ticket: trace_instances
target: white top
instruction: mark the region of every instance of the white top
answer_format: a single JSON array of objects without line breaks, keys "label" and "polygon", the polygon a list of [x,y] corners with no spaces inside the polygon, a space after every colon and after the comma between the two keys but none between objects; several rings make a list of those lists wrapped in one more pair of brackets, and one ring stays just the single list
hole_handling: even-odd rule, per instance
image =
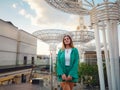
[{"label": "white top", "polygon": [[65,64],[66,66],[70,66],[70,58],[71,50],[73,49],[69,48],[71,49],[65,49]]}]

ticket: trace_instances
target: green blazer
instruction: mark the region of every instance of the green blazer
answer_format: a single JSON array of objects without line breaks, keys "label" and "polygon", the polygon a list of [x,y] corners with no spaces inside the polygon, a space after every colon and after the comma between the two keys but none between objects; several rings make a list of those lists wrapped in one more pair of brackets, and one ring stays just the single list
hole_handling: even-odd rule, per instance
[{"label": "green blazer", "polygon": [[61,74],[66,74],[68,77],[68,75],[72,76],[72,80],[69,82],[77,82],[78,80],[78,70],[79,58],[79,54],[77,48],[72,48],[71,54],[70,57],[70,66],[65,66],[65,50],[60,49],[57,56],[57,62],[56,60],[57,64],[57,69],[56,67],[57,71],[57,75],[58,81],[62,82],[63,81],[61,76],[63,75]]}]

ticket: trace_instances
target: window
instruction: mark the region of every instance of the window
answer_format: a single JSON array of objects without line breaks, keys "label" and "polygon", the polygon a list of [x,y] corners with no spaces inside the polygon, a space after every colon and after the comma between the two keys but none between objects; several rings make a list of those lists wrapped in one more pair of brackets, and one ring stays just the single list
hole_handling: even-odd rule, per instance
[{"label": "window", "polygon": [[24,59],[23,64],[26,65],[27,65],[27,56],[24,56]]},{"label": "window", "polygon": [[31,64],[34,64],[34,57],[32,57]]}]

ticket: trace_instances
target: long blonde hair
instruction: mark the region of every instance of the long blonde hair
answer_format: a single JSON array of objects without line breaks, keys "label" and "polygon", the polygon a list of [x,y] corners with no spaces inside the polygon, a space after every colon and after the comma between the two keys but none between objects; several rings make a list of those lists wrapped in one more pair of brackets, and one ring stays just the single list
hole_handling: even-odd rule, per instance
[{"label": "long blonde hair", "polygon": [[64,44],[64,39],[65,37],[69,37],[70,41],[70,44],[69,44],[71,48],[74,48],[73,42],[71,37],[69,35],[65,35],[63,38],[62,43],[62,49],[63,51],[66,47],[65,42]]}]

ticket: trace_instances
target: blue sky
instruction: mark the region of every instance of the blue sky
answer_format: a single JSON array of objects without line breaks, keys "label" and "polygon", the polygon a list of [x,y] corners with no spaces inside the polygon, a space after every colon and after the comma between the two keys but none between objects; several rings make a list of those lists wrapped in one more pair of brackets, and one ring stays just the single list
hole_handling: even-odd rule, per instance
[{"label": "blue sky", "polygon": [[[57,28],[55,29],[71,30],[75,30],[78,24],[79,24],[78,21],[78,16],[74,15],[71,15],[60,11],[55,9],[47,4],[44,0],[0,0],[0,19],[7,21],[11,21],[14,25],[20,29],[22,29],[30,33],[31,33],[38,30],[47,29],[53,29]],[[64,25],[63,23],[64,21]],[[58,18],[59,17],[61,18]]]},{"label": "blue sky", "polygon": [[[0,19],[7,21],[11,21],[14,25],[20,29],[22,29],[30,33],[33,33],[35,31],[45,29],[59,29],[72,31],[70,30],[76,30],[76,28],[79,24],[79,19],[78,21],[79,16],[78,15],[74,15],[63,12],[50,6],[43,0],[0,0]],[[94,0],[94,1],[98,3],[99,2],[103,2],[103,0]],[[88,20],[85,20],[85,22],[88,26]],[[114,0],[108,0],[111,1],[116,1]],[[93,0],[88,0],[88,1],[92,1]]]},{"label": "blue sky", "polygon": [[31,9],[30,11],[29,5],[21,0],[1,0],[0,3],[0,10],[1,14],[0,15],[0,19],[2,19],[6,21],[11,21],[16,27],[24,29],[26,32],[27,30],[26,31],[28,24],[30,27],[31,23],[30,24],[31,20],[27,18],[24,17],[26,16],[21,15],[20,12],[21,10],[21,14],[23,9],[24,9],[28,11],[29,13],[34,14],[35,14],[33,10],[33,13]]},{"label": "blue sky", "polygon": [[[76,28],[79,24],[79,19],[78,21],[79,16],[78,15],[74,15],[63,12],[50,6],[43,0],[0,0],[0,19],[2,19],[6,21],[11,21],[14,25],[20,29],[22,29],[30,33],[33,33],[35,31],[45,29],[59,29],[72,31],[70,30],[76,30]],[[97,2],[103,2],[103,0],[97,0]],[[85,20],[85,22],[88,26],[88,20]],[[93,0],[88,0],[88,1],[92,1]],[[112,1],[116,1],[114,0],[109,0]],[[95,2],[96,0],[94,0]]]},{"label": "blue sky", "polygon": [[[43,0],[0,0],[0,19],[7,21],[11,21],[14,25],[20,29],[21,29],[30,33],[33,33],[34,31],[46,29],[59,29],[71,31],[76,30],[76,29],[79,24],[79,19],[78,21],[79,16],[78,15],[74,15],[63,12],[50,6]],[[39,47],[38,47],[40,50],[40,47],[45,48],[42,46],[44,46],[47,47],[47,51],[49,49],[48,45],[44,43],[38,43],[39,45]],[[89,25],[88,22],[88,20],[85,20],[85,24]],[[101,2],[104,0],[97,0],[99,2]],[[88,1],[92,1],[93,0],[88,0]],[[114,0],[109,0],[112,1],[116,1]],[[94,0],[95,2],[96,0]],[[46,53],[45,51],[44,53]]]},{"label": "blue sky", "polygon": [[[76,30],[77,25],[79,24],[78,17],[79,16],[73,15],[71,15],[60,11],[50,6],[43,0],[0,0],[0,19],[7,21],[11,21],[14,25],[20,29],[21,29],[30,33],[33,33],[34,31],[46,29],[54,29],[71,30]],[[40,54],[49,54],[49,46],[47,44],[38,41],[37,53]],[[42,50],[42,52],[39,51],[44,48],[44,50]]]}]

